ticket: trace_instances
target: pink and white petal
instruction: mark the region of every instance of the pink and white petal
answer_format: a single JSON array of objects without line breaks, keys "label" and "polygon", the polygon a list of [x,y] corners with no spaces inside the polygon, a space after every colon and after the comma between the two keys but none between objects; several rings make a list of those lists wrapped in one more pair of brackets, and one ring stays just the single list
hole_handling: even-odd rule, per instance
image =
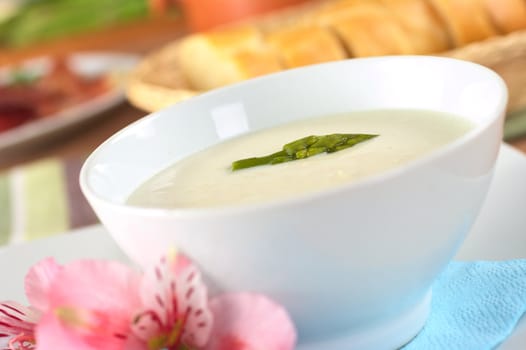
[{"label": "pink and white petal", "polygon": [[156,313],[150,310],[144,310],[138,314],[134,316],[133,322],[131,326],[131,329],[134,336],[143,341],[147,341],[155,337],[161,333],[164,332],[167,327],[167,324],[162,323]]},{"label": "pink and white petal", "polygon": [[[27,307],[16,302],[8,301],[0,303],[0,334],[5,335],[17,335],[23,333],[28,334],[32,334],[36,324],[39,320],[41,316],[41,312],[30,307]],[[6,338],[5,336],[0,338]]]},{"label": "pink and white petal", "polygon": [[176,276],[178,276],[183,273],[184,270],[189,267],[193,265],[192,261],[182,254],[177,254],[173,256],[172,256],[170,260],[171,264],[171,268],[173,272],[174,271]]},{"label": "pink and white petal", "polygon": [[296,330],[286,310],[281,306],[263,295],[251,293],[228,293],[211,299],[210,304],[214,319],[214,324],[209,342],[203,350],[257,350],[261,349],[284,350],[294,349],[296,341]]},{"label": "pink and white petal", "polygon": [[0,325],[0,350],[10,349],[9,342],[14,338],[18,336],[24,335],[28,335],[30,337],[34,335],[33,331],[35,324],[30,327],[22,326],[19,325],[15,327],[9,326],[5,327]]},{"label": "pink and white petal", "polygon": [[178,307],[175,294],[176,279],[175,275],[171,269],[170,264],[167,257],[162,257],[158,263],[152,268],[146,270],[141,280],[140,291],[140,295],[142,303],[147,311],[154,314],[163,325],[174,321],[177,316]]},{"label": "pink and white petal", "polygon": [[[155,267],[146,271],[141,283],[141,299],[145,308],[138,321],[134,326],[134,333],[140,338],[146,340],[157,334],[162,330],[167,331],[171,330],[176,323],[186,317],[183,338],[184,342],[193,346],[201,346],[205,344],[211,331],[212,315],[207,306],[207,290],[196,267],[185,256],[172,254],[162,258]],[[188,315],[185,314],[188,309]]]},{"label": "pink and white petal", "polygon": [[48,295],[50,287],[55,277],[62,267],[52,258],[47,258],[31,267],[25,278],[25,289],[26,295],[31,305],[44,312],[49,307],[48,302]]},{"label": "pink and white petal", "polygon": [[198,269],[193,264],[187,264],[180,274],[177,278],[177,299],[179,303],[181,311],[185,313],[186,317],[186,324],[183,333],[182,339],[184,343],[194,347],[201,347],[206,344],[210,336],[212,330],[213,316],[208,304],[208,292],[201,275]]},{"label": "pink and white petal", "polygon": [[7,334],[0,333],[0,350],[9,350],[9,343],[11,340],[11,336]]},{"label": "pink and white petal", "polygon": [[33,308],[24,306],[15,302],[8,301],[0,303],[0,350],[10,349],[9,342],[14,338],[19,337],[19,339],[25,338],[29,339],[33,339],[36,323],[41,317],[41,313]]}]

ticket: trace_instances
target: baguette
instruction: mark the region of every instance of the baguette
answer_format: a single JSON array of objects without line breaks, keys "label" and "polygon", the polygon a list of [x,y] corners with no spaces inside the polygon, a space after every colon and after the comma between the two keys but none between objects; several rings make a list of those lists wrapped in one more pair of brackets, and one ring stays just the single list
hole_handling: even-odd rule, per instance
[{"label": "baguette", "polygon": [[313,64],[344,59],[347,57],[346,52],[336,37],[326,29],[321,27],[312,26],[304,26],[288,28],[274,32],[266,36],[266,41],[275,51],[285,68],[293,68]]},{"label": "baguette", "polygon": [[469,43],[482,40],[498,34],[497,30],[490,19],[482,0],[429,0],[432,5],[448,29],[454,44],[457,47],[465,45]]},{"label": "baguette", "polygon": [[491,17],[498,29],[504,33],[509,33],[526,28],[526,1],[522,0],[484,0],[487,9]]},{"label": "baguette", "polygon": [[426,0],[382,0],[383,5],[387,7],[399,21],[406,32],[417,54],[429,54],[444,51],[452,47],[452,42],[448,35],[444,24],[438,17],[436,13]]},{"label": "baguette", "polygon": [[372,4],[357,5],[341,12],[334,20],[322,18],[322,23],[324,23],[334,30],[344,43],[348,51],[353,57],[361,57],[400,54],[412,54],[417,53],[406,32],[396,18],[383,6],[370,3]]},{"label": "baguette", "polygon": [[348,12],[354,10],[358,6],[362,7],[365,6],[371,6],[375,7],[379,4],[381,0],[339,0],[330,2],[313,13],[309,16],[307,20],[312,23],[315,23],[321,25],[326,25],[343,17],[348,16]]},{"label": "baguette", "polygon": [[249,26],[207,33],[191,35],[180,43],[178,61],[191,85],[198,90],[206,90],[215,88],[246,79],[278,71],[282,68],[276,56],[269,48],[264,45],[261,34],[256,27]]}]

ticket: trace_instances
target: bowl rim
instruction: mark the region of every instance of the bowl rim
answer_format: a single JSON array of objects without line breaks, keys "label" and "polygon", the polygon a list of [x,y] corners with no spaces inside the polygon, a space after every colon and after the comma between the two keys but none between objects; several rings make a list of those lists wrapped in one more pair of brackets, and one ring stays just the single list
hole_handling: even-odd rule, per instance
[{"label": "bowl rim", "polygon": [[508,99],[508,92],[506,83],[496,72],[484,66],[468,61],[448,57],[434,56],[396,55],[398,56],[389,56],[358,58],[319,64],[287,70],[240,82],[206,92],[191,99],[179,102],[176,104],[194,104],[215,94],[222,93],[230,89],[238,89],[242,86],[248,89],[252,85],[281,76],[292,74],[299,70],[310,70],[314,72],[321,66],[355,64],[350,62],[367,61],[419,60],[430,62],[453,62],[459,65],[469,66],[492,79],[500,91],[499,101],[496,105],[493,113],[494,117],[472,129],[460,137],[436,149],[425,155],[407,163],[355,181],[330,187],[325,189],[295,195],[290,197],[267,200],[260,202],[220,206],[181,208],[144,207],[115,202],[101,196],[91,189],[88,180],[89,171],[94,167],[95,158],[115,140],[125,133],[156,117],[174,105],[146,115],[118,131],[108,138],[93,151],[84,162],[79,173],[79,181],[81,190],[94,210],[100,203],[114,211],[125,212],[134,215],[154,217],[182,217],[195,218],[248,213],[263,210],[288,207],[330,196],[340,191],[350,191],[356,188],[367,188],[400,176],[414,169],[448,156],[457,148],[477,138],[494,123],[503,118]]}]

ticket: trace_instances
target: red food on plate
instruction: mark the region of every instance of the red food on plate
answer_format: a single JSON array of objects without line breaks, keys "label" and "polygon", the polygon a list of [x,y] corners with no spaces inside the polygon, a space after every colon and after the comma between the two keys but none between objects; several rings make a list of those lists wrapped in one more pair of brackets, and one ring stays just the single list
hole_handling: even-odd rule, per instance
[{"label": "red food on plate", "polygon": [[4,105],[0,104],[0,132],[8,130],[15,127],[23,124],[31,120],[36,118],[36,114],[35,110],[28,106],[20,105]]},{"label": "red food on plate", "polygon": [[53,60],[53,67],[48,73],[36,78],[25,76],[23,72],[16,72],[17,74],[11,83],[0,87],[0,132],[13,128],[35,119],[51,117],[64,110],[92,99],[107,92],[111,88],[105,75],[94,77],[85,77],[75,72],[68,67],[66,59],[62,58]]},{"label": "red food on plate", "polygon": [[38,91],[34,90],[30,90],[26,88],[17,86],[0,86],[0,132],[13,128],[33,119],[36,119],[37,115],[36,105],[42,97]]}]

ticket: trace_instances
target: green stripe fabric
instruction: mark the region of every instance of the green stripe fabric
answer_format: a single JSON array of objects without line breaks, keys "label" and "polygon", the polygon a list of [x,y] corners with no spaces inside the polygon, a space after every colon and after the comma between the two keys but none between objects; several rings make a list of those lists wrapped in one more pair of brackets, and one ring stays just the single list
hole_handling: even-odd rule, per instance
[{"label": "green stripe fabric", "polygon": [[518,138],[526,136],[526,110],[522,110],[512,114],[507,117],[504,127],[504,138],[507,142]]},{"label": "green stripe fabric", "polygon": [[0,174],[0,245],[6,244],[9,240],[11,229],[11,216],[10,199],[9,182],[9,178],[7,174]]},{"label": "green stripe fabric", "polygon": [[68,230],[68,208],[67,203],[64,173],[61,162],[56,159],[50,159],[31,164],[24,168],[23,179],[23,202],[25,206],[25,210],[24,239],[31,239],[47,237],[53,234],[64,232]]}]

